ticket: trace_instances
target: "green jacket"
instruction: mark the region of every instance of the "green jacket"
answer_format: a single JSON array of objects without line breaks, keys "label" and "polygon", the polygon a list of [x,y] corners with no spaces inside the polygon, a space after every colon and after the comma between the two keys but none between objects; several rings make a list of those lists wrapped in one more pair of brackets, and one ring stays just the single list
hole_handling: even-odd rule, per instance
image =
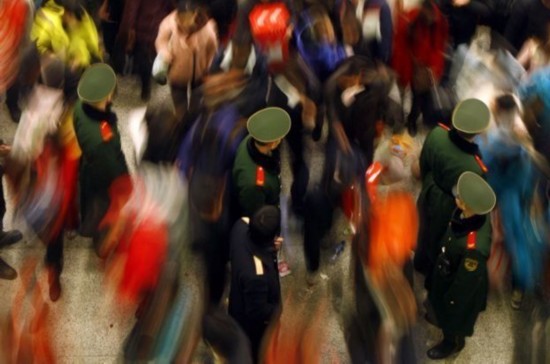
[{"label": "green jacket", "polygon": [[[267,156],[260,153],[253,144],[253,139],[248,135],[238,147],[232,171],[233,183],[236,199],[238,203],[238,212],[241,216],[246,216],[251,217],[257,209],[267,204],[272,205],[279,206],[281,186],[280,173],[280,157],[277,149],[272,156]],[[260,169],[261,166],[263,173]]]},{"label": "green jacket", "polygon": [[450,220],[452,213],[456,207],[452,193],[452,189],[457,182],[460,175],[467,170],[483,176],[485,167],[481,161],[477,145],[469,142],[460,137],[455,130],[449,131],[442,127],[436,127],[428,135],[424,143],[420,157],[420,169],[422,180],[422,187],[417,203],[420,219],[420,223],[415,260],[415,268],[425,274],[431,273],[436,258],[439,251],[439,244]]},{"label": "green jacket", "polygon": [[491,245],[491,223],[488,215],[478,216],[468,219],[460,219],[458,216],[461,210],[457,210],[447,230],[442,242],[442,247],[445,251],[444,255],[449,263],[448,273],[443,269],[442,254],[438,257],[432,278],[432,287],[429,293],[429,298],[434,310],[439,325],[446,334],[465,336],[471,336],[478,314],[486,308],[488,288],[487,260],[489,256]]},{"label": "green jacket", "polygon": [[117,120],[116,115],[111,112],[105,112],[95,109],[91,106],[78,101],[75,107],[74,116],[75,133],[82,152],[79,181],[80,181],[80,190],[81,216],[90,234],[95,231],[109,204],[108,190],[112,182],[118,177],[128,173],[126,162],[121,146],[120,135],[116,124]]}]

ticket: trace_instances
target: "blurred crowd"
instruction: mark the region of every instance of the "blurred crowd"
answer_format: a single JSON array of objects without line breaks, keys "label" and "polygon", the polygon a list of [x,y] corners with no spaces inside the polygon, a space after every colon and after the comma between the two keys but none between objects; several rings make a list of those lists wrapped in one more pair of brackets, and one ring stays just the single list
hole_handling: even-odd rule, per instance
[{"label": "blurred crowd", "polygon": [[[310,318],[285,327],[284,312],[292,294],[281,290],[280,279],[295,280],[300,287],[313,290],[319,283],[327,244],[334,262],[348,245],[352,309],[341,313],[350,362],[416,362],[412,330],[419,316],[442,330],[442,339],[425,354],[432,359],[443,359],[461,352],[486,304],[490,288],[507,292],[513,309],[524,310],[527,296],[540,323],[530,335],[531,359],[549,357],[550,254],[549,250],[550,106],[550,1],[546,0],[47,0],[0,0],[0,95],[17,129],[12,143],[0,142],[1,170],[15,204],[14,218],[23,220],[29,231],[1,231],[0,248],[30,237],[46,244],[43,270],[36,259],[27,260],[19,273],[18,300],[28,297],[33,308],[24,314],[23,306],[13,305],[4,334],[3,362],[57,362],[55,343],[48,329],[48,304],[70,294],[61,287],[65,245],[78,235],[92,239],[95,253],[103,261],[105,279],[117,300],[137,305],[136,322],[123,347],[126,362],[191,362],[201,339],[219,361],[234,363],[314,363],[327,361],[315,347],[324,341],[320,322]],[[127,120],[119,120],[115,110],[118,79],[138,77],[143,108]],[[305,275],[283,258],[291,220],[303,243]],[[199,290],[189,289],[183,265],[186,255],[198,263]],[[342,243],[329,241],[338,216],[344,216],[349,234]],[[127,124],[133,150],[122,152],[119,123]],[[0,278],[16,280],[18,272],[0,258]],[[423,280],[426,293],[420,302],[413,289],[414,270]],[[172,98],[152,101],[152,91],[165,86]],[[322,165],[312,165],[311,146],[322,151]],[[310,312],[318,321],[326,308],[321,299]],[[2,218],[7,208],[2,194],[0,212]],[[49,297],[41,296],[44,283]],[[290,179],[280,176],[288,168]]]}]

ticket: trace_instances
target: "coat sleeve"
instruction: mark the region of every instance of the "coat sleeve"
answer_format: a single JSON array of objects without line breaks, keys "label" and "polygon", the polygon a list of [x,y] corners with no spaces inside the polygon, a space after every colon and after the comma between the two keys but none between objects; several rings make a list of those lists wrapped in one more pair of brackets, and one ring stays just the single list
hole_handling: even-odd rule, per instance
[{"label": "coat sleeve", "polygon": [[245,313],[249,321],[267,324],[271,318],[276,309],[275,305],[269,303],[268,297],[269,291],[267,283],[259,276],[247,279],[243,283]]},{"label": "coat sleeve", "polygon": [[208,63],[208,69],[211,66],[216,55],[219,46],[217,37],[216,32],[216,28],[217,28],[215,24],[214,23],[211,27],[213,31],[209,33],[209,36],[206,48],[206,55]]},{"label": "coat sleeve", "polygon": [[169,46],[172,34],[171,27],[171,22],[173,21],[174,13],[172,13],[165,17],[159,26],[159,30],[155,42],[155,47],[157,52],[168,65],[172,62],[172,53]]},{"label": "coat sleeve", "polygon": [[483,282],[487,280],[487,268],[486,266],[487,258],[477,250],[467,250],[460,262],[458,270],[452,283],[444,297],[445,304],[450,312],[459,312],[470,307],[472,302],[481,298],[483,293],[478,290],[483,286]]}]

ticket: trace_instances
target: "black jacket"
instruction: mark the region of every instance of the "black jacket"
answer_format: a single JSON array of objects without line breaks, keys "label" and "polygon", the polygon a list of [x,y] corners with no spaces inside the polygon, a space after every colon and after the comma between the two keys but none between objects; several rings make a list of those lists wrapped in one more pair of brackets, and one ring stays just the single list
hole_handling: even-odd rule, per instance
[{"label": "black jacket", "polygon": [[253,346],[255,342],[259,344],[264,332],[274,315],[278,312],[281,300],[279,276],[276,257],[275,253],[258,247],[252,241],[249,235],[249,228],[247,223],[240,219],[235,223],[231,233],[230,241],[231,281],[228,312],[241,326],[250,339]]}]

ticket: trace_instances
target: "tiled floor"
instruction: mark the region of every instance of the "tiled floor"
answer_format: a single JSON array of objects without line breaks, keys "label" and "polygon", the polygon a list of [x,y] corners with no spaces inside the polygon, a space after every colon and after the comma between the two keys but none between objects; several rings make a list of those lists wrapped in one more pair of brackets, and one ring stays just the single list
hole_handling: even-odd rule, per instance
[{"label": "tiled floor", "polygon": [[[56,354],[60,363],[108,363],[123,362],[121,353],[124,340],[134,323],[134,307],[122,307],[107,296],[103,283],[102,262],[94,255],[90,240],[79,237],[71,241],[65,240],[65,264],[62,277],[63,293],[60,300],[50,306],[49,322],[52,326],[56,345]],[[306,290],[304,282],[303,254],[298,226],[292,222],[290,239],[286,243],[286,251],[293,273],[282,280],[284,307],[283,320],[290,322],[302,318],[303,314],[319,308],[324,318],[322,324],[317,322],[315,327],[323,330],[324,336],[319,342],[320,361],[324,363],[346,363],[350,361],[344,341],[345,334],[342,329],[342,312],[347,306],[344,301],[349,297],[350,286],[348,275],[350,258],[348,244],[342,256],[333,264],[328,264],[328,258],[332,253],[332,245],[341,240],[345,231],[344,220],[340,217],[323,255],[321,278],[313,290]],[[512,311],[509,305],[509,293],[491,292],[487,311],[480,316],[474,336],[467,340],[467,346],[461,354],[445,362],[452,363],[545,363],[544,359],[530,361],[524,354],[530,352],[531,322],[531,310]],[[119,93],[115,103],[123,135],[123,148],[128,152],[130,144],[127,134],[127,116],[131,109],[143,105],[139,100],[139,85],[136,80],[124,79],[120,82]],[[25,264],[35,258],[42,262],[45,249],[41,243],[26,235],[25,240],[1,252],[3,258],[20,271]],[[419,314],[419,320],[413,331],[416,358],[419,363],[430,362],[425,355],[426,350],[440,338],[439,332],[423,320]],[[14,281],[0,281],[0,321],[7,316],[10,308],[22,304],[14,299],[22,281],[18,278]],[[11,122],[3,104],[0,113],[0,136],[9,142],[13,137],[16,125]],[[312,179],[318,178],[322,157],[315,146],[311,151]],[[167,87],[154,89],[153,102],[170,102]],[[10,212],[14,209],[10,206],[4,223],[8,227],[23,228],[19,222],[12,221]],[[196,357],[195,363],[210,361],[203,347],[202,354]],[[421,303],[422,296],[420,277],[416,277],[417,297]],[[44,297],[47,297],[47,283],[41,275]]]}]

